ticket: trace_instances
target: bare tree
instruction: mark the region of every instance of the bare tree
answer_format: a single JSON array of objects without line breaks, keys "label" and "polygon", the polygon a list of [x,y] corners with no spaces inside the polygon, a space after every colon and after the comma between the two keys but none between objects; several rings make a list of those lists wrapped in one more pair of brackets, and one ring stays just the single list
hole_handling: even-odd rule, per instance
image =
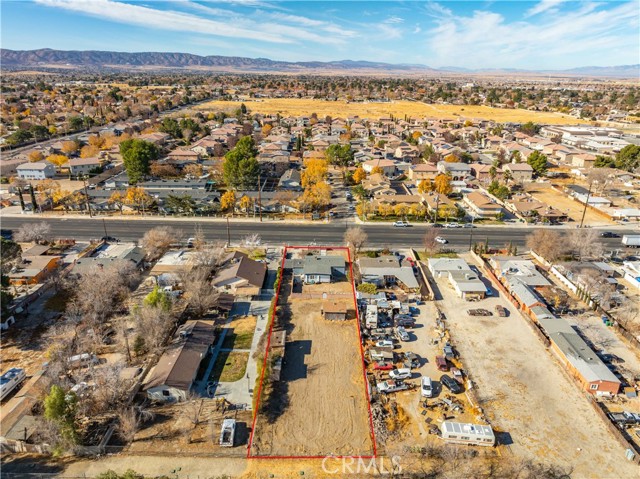
[{"label": "bare tree", "polygon": [[539,229],[527,236],[526,244],[529,249],[534,251],[545,259],[551,263],[555,263],[559,259],[566,253],[566,249],[564,238],[558,233],[548,229]]},{"label": "bare tree", "polygon": [[254,249],[261,245],[262,241],[260,235],[256,233],[245,236],[244,239],[243,237],[242,244],[247,248]]},{"label": "bare tree", "polygon": [[43,222],[33,224],[22,224],[15,233],[14,238],[16,242],[27,242],[46,243],[50,241],[51,237],[51,227],[49,223]]},{"label": "bare tree", "polygon": [[351,227],[345,232],[344,237],[344,241],[351,249],[355,260],[355,258],[368,239],[366,232],[360,227]]},{"label": "bare tree", "polygon": [[429,227],[424,234],[422,242],[425,250],[425,253],[430,255],[435,253],[439,250],[440,246],[436,239],[438,234],[435,228]]},{"label": "bare tree", "polygon": [[579,260],[586,259],[596,259],[601,257],[604,251],[603,246],[599,238],[599,235],[597,231],[592,229],[576,229],[578,230],[573,230],[568,234],[567,243],[571,251],[577,256]]},{"label": "bare tree", "polygon": [[217,303],[220,295],[218,291],[213,287],[209,280],[211,270],[204,268],[195,268],[190,271],[182,275],[182,281],[184,293],[190,307],[195,315],[202,316]]},{"label": "bare tree", "polygon": [[593,188],[595,192],[604,193],[610,181],[611,170],[607,168],[591,168],[587,175],[587,180],[591,185],[595,184],[597,188]]},{"label": "bare tree", "polygon": [[127,408],[118,409],[116,415],[118,422],[117,427],[117,431],[121,438],[127,443],[133,442],[140,425],[140,421],[135,408],[131,407]]},{"label": "bare tree", "polygon": [[181,407],[184,416],[195,426],[199,424],[203,406],[203,399],[193,392],[189,391],[186,396],[184,404]]},{"label": "bare tree", "polygon": [[99,367],[93,367],[84,373],[87,378],[87,382],[94,383],[95,387],[91,391],[89,398],[92,404],[91,411],[95,414],[102,414],[114,408],[114,406],[124,399],[129,385],[127,382],[121,380],[121,375],[124,364],[119,362],[118,363],[102,365]]},{"label": "bare tree", "polygon": [[193,256],[193,268],[203,268],[208,269],[212,273],[214,273],[224,260],[227,255],[223,242],[218,241],[212,245],[208,245],[200,249],[196,249]]},{"label": "bare tree", "polygon": [[201,225],[197,224],[194,229],[194,239],[193,246],[196,251],[201,251],[205,248],[206,244],[206,239],[203,231]]},{"label": "bare tree", "polygon": [[180,241],[182,234],[179,230],[166,226],[160,226],[147,231],[140,242],[143,249],[144,249],[149,260],[155,260],[159,258],[163,255],[170,249],[171,245]]},{"label": "bare tree", "polygon": [[172,313],[161,308],[156,308],[148,305],[144,305],[135,311],[136,328],[138,336],[143,338],[146,349],[153,351],[159,350],[167,336],[168,331],[174,320]]}]

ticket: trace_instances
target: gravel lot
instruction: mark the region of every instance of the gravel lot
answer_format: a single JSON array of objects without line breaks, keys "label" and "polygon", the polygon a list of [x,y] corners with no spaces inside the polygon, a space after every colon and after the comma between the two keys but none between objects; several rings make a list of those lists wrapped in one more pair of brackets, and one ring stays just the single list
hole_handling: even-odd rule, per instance
[{"label": "gravel lot", "polygon": [[[587,399],[572,381],[559,363],[536,337],[524,319],[505,298],[495,295],[478,303],[469,303],[457,297],[445,279],[436,281],[443,298],[440,305],[447,317],[455,344],[477,387],[477,392],[483,406],[494,427],[509,434],[512,442],[509,448],[514,455],[523,458],[553,463],[573,468],[572,478],[637,477],[639,469],[624,459],[624,451],[607,430],[604,424],[589,404]],[[506,319],[495,316],[485,318],[471,317],[465,311],[470,308],[480,307],[493,311],[496,304],[504,304],[511,313]]]}]

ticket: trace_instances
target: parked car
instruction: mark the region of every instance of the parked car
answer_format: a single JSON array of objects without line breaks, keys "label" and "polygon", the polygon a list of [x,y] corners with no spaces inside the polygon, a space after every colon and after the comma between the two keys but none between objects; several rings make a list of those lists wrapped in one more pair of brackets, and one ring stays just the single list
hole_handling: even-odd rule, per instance
[{"label": "parked car", "polygon": [[389,370],[389,371],[393,369],[394,367],[393,363],[386,361],[379,361],[375,363],[374,364],[373,369],[376,370],[383,370],[381,371]]},{"label": "parked car", "polygon": [[424,397],[429,398],[433,397],[433,387],[431,378],[427,376],[423,376],[421,379],[421,396]]},{"label": "parked car", "polygon": [[394,293],[390,292],[385,292],[387,300],[392,300],[392,301],[397,299],[396,295]]},{"label": "parked car", "polygon": [[376,347],[393,347],[394,345],[393,341],[389,340],[380,340],[375,343]]},{"label": "parked car", "polygon": [[413,306],[409,306],[409,311],[411,315],[418,315],[420,312],[421,311],[417,308]]},{"label": "parked car", "polygon": [[438,235],[435,239],[436,242],[440,244],[447,244],[448,242],[449,241],[444,238],[439,236]]},{"label": "parked car", "polygon": [[498,316],[501,317],[506,317],[508,313],[507,309],[503,306],[501,305],[497,305],[495,308],[495,310]]},{"label": "parked car", "polygon": [[444,387],[445,387],[454,394],[459,394],[463,392],[462,386],[456,381],[448,375],[441,375],[440,381]]},{"label": "parked car", "polygon": [[108,243],[111,242],[118,242],[120,241],[116,238],[112,236],[103,236],[100,240]]},{"label": "parked car", "polygon": [[449,371],[449,366],[447,361],[445,357],[443,356],[436,356],[435,358],[435,362],[438,370],[443,371]]},{"label": "parked car", "polygon": [[400,368],[398,369],[394,369],[389,372],[389,377],[393,379],[407,379],[411,378],[412,373],[410,368]]},{"label": "parked car", "polygon": [[455,356],[453,348],[447,342],[443,348],[443,353],[446,359],[453,359]]},{"label": "parked car", "polygon": [[394,228],[395,227],[408,227],[411,225],[407,222],[403,221],[397,221],[393,223]]},{"label": "parked car", "polygon": [[410,317],[402,316],[404,317],[396,318],[396,322],[397,326],[405,328],[411,328],[415,327],[415,319],[411,317]]},{"label": "parked car", "polygon": [[454,367],[450,369],[453,377],[459,384],[463,385],[464,383],[463,375],[461,370],[457,368]]},{"label": "parked car", "polygon": [[401,341],[409,341],[410,337],[404,327],[400,326],[399,325],[396,329],[396,335],[400,340]]}]

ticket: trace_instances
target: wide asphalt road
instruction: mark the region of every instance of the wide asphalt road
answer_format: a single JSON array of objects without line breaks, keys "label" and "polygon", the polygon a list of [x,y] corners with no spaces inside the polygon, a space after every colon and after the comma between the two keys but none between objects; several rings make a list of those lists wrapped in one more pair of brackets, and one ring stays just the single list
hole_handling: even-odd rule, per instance
[{"label": "wide asphalt road", "polygon": [[[230,220],[228,232],[226,221],[206,219],[168,220],[156,217],[147,219],[100,218],[74,217],[67,218],[13,217],[1,217],[0,222],[2,230],[15,230],[21,225],[45,221],[51,225],[52,235],[58,238],[71,238],[82,240],[100,238],[106,234],[124,241],[139,240],[147,230],[159,226],[171,226],[182,231],[185,238],[193,236],[196,224],[200,226],[207,241],[222,240],[226,242],[229,234],[232,244],[238,244],[245,236],[256,233],[260,235],[264,244],[306,245],[314,243],[318,245],[341,245],[346,228],[345,222],[336,221],[331,223],[300,224],[275,221],[253,222]],[[475,228],[439,229],[438,234],[449,241],[448,247],[456,249],[468,249],[471,241],[476,242],[488,240],[490,246],[502,247],[511,242],[521,248],[525,246],[527,236],[534,231],[535,227],[519,227],[515,225],[506,227],[479,226]],[[366,224],[362,225],[368,236],[367,245],[378,247],[421,247],[426,225],[417,225],[407,228],[397,228],[388,224]],[[606,250],[622,249],[621,238],[601,238]],[[567,229],[557,229],[566,233]],[[354,224],[350,220],[349,227]]]}]

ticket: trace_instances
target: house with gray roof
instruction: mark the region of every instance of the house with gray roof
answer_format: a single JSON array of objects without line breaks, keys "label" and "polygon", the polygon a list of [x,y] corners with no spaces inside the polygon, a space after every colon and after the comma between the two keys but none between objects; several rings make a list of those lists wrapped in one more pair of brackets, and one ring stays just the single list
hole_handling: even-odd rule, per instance
[{"label": "house with gray roof", "polygon": [[358,260],[361,276],[363,282],[372,283],[383,287],[389,285],[393,285],[399,282],[409,289],[419,289],[419,284],[413,272],[412,266],[405,261],[401,262],[396,256],[388,255],[375,258],[369,258],[365,257]]},{"label": "house with gray roof", "polygon": [[561,318],[540,318],[539,322],[552,343],[554,351],[559,355],[569,370],[581,383],[586,391],[597,396],[617,394],[620,390],[621,382],[583,339],[571,325]]},{"label": "house with gray roof", "polygon": [[448,279],[450,284],[461,298],[466,299],[483,299],[486,295],[486,287],[479,277],[477,273],[469,267],[465,260],[458,258],[430,258],[428,261],[428,267],[430,271],[435,278],[440,278],[444,277]]},{"label": "house with gray roof", "polygon": [[55,175],[55,166],[51,163],[47,161],[41,161],[37,162],[30,162],[19,165],[16,168],[17,173],[19,178],[29,180],[43,180],[49,178],[53,178]]},{"label": "house with gray roof", "polygon": [[346,276],[346,262],[343,256],[325,254],[313,255],[304,256],[303,258],[292,258],[285,260],[284,268],[292,271],[294,276],[302,277],[303,281],[308,284],[323,283],[328,283]]}]

